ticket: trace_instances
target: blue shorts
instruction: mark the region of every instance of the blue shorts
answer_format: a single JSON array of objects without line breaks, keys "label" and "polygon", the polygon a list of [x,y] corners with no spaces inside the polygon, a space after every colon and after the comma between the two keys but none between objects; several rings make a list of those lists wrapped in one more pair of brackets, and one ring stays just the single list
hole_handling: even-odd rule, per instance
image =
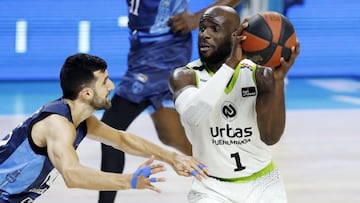
[{"label": "blue shorts", "polygon": [[169,35],[163,40],[156,38],[157,41],[151,42],[148,37],[145,42],[141,42],[138,37],[134,38],[130,37],[130,41],[131,47],[128,56],[128,68],[120,83],[116,89],[115,94],[135,103],[139,103],[148,100],[150,101],[155,109],[162,107],[164,102],[172,101],[173,97],[169,87],[169,77],[173,70],[178,67],[185,66],[190,60],[192,52],[192,38],[191,34],[184,36],[174,36],[169,39]]}]

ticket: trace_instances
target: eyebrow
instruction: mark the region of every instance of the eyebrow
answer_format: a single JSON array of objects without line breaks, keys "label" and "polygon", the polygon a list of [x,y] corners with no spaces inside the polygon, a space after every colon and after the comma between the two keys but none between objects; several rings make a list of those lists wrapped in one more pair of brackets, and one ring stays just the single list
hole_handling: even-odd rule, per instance
[{"label": "eyebrow", "polygon": [[109,78],[109,76],[108,75],[104,78],[103,83],[105,83]]}]

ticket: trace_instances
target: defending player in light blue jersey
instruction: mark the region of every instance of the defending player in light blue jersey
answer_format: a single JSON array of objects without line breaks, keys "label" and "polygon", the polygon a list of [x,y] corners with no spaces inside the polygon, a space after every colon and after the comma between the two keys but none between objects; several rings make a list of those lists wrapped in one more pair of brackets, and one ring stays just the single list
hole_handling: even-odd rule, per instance
[{"label": "defending player in light blue jersey", "polygon": [[[195,170],[199,173],[198,178],[205,177],[206,170],[197,159],[166,150],[144,139],[133,134],[118,130],[112,128],[97,119],[92,113],[97,110],[106,109],[111,107],[109,95],[114,86],[108,75],[106,62],[101,58],[86,54],[76,54],[67,58],[61,69],[60,80],[63,96],[46,104],[7,135],[0,141],[0,203],[9,203],[32,202],[46,191],[59,173],[63,178],[67,187],[98,190],[148,189],[159,192],[158,188],[153,185],[154,182],[164,182],[164,177],[149,177],[165,170],[164,165],[160,163],[153,163],[155,158],[170,164],[179,175],[191,176],[183,170]],[[104,172],[82,165],[76,152],[77,147],[85,137],[97,140],[134,155],[151,158],[144,163],[132,174],[121,174]]]}]

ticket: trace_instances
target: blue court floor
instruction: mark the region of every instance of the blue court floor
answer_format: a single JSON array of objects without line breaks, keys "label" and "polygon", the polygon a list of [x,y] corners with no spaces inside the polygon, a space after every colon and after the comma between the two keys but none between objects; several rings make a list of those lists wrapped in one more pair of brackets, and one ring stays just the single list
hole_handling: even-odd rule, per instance
[{"label": "blue court floor", "polygon": [[[360,108],[360,79],[348,78],[290,78],[286,90],[286,102],[288,110],[297,109],[343,109]],[[8,81],[0,81],[0,114],[10,115],[17,114],[29,114],[38,109],[42,104],[61,96],[61,90],[58,81],[22,81],[18,82]]]}]

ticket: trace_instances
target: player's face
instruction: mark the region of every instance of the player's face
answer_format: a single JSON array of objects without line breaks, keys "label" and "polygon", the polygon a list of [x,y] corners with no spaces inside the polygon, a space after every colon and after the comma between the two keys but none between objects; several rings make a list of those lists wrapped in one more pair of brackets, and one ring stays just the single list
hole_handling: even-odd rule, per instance
[{"label": "player's face", "polygon": [[93,108],[97,110],[108,109],[111,107],[111,103],[109,95],[110,95],[111,90],[115,89],[114,88],[114,83],[109,79],[107,71],[103,72],[98,71],[94,73],[94,74],[97,79],[96,83],[95,81],[94,95],[91,102],[90,103],[93,107]]},{"label": "player's face", "polygon": [[231,35],[225,27],[225,16],[219,16],[213,15],[210,13],[205,15],[201,18],[199,26],[198,41],[198,50],[200,58],[208,64],[214,64],[222,62],[228,57],[231,51]]}]

